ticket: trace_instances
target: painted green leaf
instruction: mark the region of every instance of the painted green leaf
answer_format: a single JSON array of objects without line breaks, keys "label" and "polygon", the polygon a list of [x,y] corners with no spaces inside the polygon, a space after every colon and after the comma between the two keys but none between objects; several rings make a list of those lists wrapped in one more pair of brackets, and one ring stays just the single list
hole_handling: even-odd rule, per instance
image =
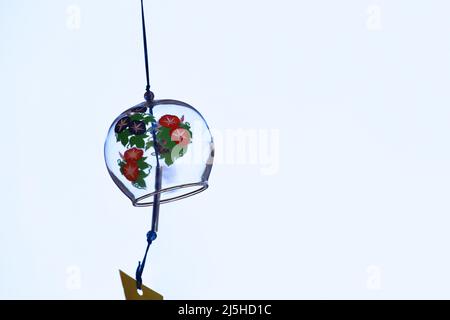
[{"label": "painted green leaf", "polygon": [[144,189],[146,188],[146,184],[144,179],[141,177],[140,177],[133,183],[133,187],[134,185],[135,187],[140,189]]},{"label": "painted green leaf", "polygon": [[134,114],[130,116],[129,117],[131,121],[143,121],[144,117],[142,114],[138,113],[137,113],[135,114]]},{"label": "painted green leaf", "polygon": [[116,135],[119,137],[117,138],[121,139],[123,137],[127,137],[131,134],[130,133],[128,129],[126,129]]},{"label": "painted green leaf", "polygon": [[130,147],[132,147],[136,145],[136,136],[131,136],[130,140],[129,141]]},{"label": "painted green leaf", "polygon": [[147,169],[149,166],[150,165],[146,163],[145,160],[143,160],[142,158],[138,160],[137,163],[138,167],[141,169]]},{"label": "painted green leaf", "polygon": [[133,137],[135,138],[135,143],[136,147],[140,148],[144,148],[145,147],[145,143],[144,139],[137,136]]},{"label": "painted green leaf", "polygon": [[147,150],[151,148],[152,146],[153,148],[153,141],[147,141],[146,145],[145,146],[145,150]]},{"label": "painted green leaf", "polygon": [[145,134],[140,134],[142,135],[136,135],[135,137],[138,139],[147,139],[149,136]]},{"label": "painted green leaf", "polygon": [[166,152],[163,156],[165,162],[167,166],[169,166],[173,164],[173,160],[171,156],[171,154],[169,151],[167,154]]},{"label": "painted green leaf", "polygon": [[158,130],[158,132],[157,137],[159,141],[166,140],[164,141],[169,141],[170,139],[170,128],[162,127]]},{"label": "painted green leaf", "polygon": [[188,123],[180,123],[179,126],[181,128],[185,128],[183,129],[189,130],[190,128],[190,124]]},{"label": "painted green leaf", "polygon": [[171,166],[173,164],[173,160],[170,158],[165,158],[165,162],[167,166]]},{"label": "painted green leaf", "polygon": [[145,124],[148,125],[153,122],[155,122],[155,118],[153,116],[149,115],[148,116],[144,116],[142,120],[142,122],[143,120]]},{"label": "painted green leaf", "polygon": [[165,146],[164,144],[164,147],[170,149],[168,150],[172,150],[177,144],[177,143],[171,140],[168,140],[166,144]]},{"label": "painted green leaf", "polygon": [[126,147],[129,141],[129,137],[130,133],[128,129],[127,129],[117,134],[117,141],[119,141]]},{"label": "painted green leaf", "polygon": [[144,170],[140,170],[139,176],[142,178],[146,178],[149,174],[150,173],[146,173]]},{"label": "painted green leaf", "polygon": [[119,159],[118,158],[118,162],[117,160],[119,166],[122,167],[126,164],[123,160]]},{"label": "painted green leaf", "polygon": [[126,147],[128,143],[128,137],[126,136],[122,136],[120,140],[123,146]]}]

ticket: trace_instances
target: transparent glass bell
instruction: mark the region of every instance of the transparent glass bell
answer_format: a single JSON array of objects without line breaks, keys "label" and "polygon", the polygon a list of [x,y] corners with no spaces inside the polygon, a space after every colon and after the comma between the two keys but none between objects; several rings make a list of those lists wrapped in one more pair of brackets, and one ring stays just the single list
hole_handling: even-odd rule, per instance
[{"label": "transparent glass bell", "polygon": [[153,204],[154,195],[159,194],[161,204],[187,197],[205,190],[208,186],[208,179],[212,168],[214,153],[213,139],[206,122],[198,111],[186,103],[174,100],[155,100],[144,102],[123,112],[111,125],[105,142],[104,151],[106,164],[111,177],[116,184],[132,202],[134,206],[149,206]]}]

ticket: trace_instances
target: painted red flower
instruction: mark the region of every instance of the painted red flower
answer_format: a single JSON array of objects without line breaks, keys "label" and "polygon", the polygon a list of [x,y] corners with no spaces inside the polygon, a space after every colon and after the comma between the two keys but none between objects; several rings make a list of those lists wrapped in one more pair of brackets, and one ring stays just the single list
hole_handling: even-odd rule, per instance
[{"label": "painted red flower", "polygon": [[144,153],[143,150],[136,148],[131,148],[124,153],[124,159],[126,162],[133,161],[137,161],[142,158]]},{"label": "painted red flower", "polygon": [[180,120],[177,116],[171,115],[165,115],[160,118],[159,123],[162,126],[172,129],[176,129],[180,123],[181,122]]},{"label": "painted red flower", "polygon": [[139,175],[139,169],[137,163],[134,161],[128,161],[122,168],[122,172],[123,174],[129,181],[134,182],[138,179]]},{"label": "painted red flower", "polygon": [[183,146],[185,146],[189,144],[191,139],[191,135],[190,135],[189,131],[183,128],[176,128],[171,131],[171,140]]}]

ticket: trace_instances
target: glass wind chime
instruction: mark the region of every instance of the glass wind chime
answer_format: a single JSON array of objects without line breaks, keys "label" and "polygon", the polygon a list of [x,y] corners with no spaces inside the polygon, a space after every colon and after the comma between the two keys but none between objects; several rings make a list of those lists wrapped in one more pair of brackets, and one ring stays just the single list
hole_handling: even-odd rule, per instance
[{"label": "glass wind chime", "polygon": [[186,103],[174,100],[156,100],[150,88],[147,46],[143,1],[141,0],[141,7],[145,63],[147,84],[144,96],[145,101],[123,112],[115,119],[110,128],[104,146],[104,153],[107,169],[112,179],[119,188],[131,201],[134,206],[139,207],[152,206],[152,213],[151,228],[147,235],[147,246],[143,260],[138,265],[135,279],[120,271],[121,278],[125,293],[126,299],[162,299],[161,295],[142,284],[142,276],[148,251],[151,243],[157,238],[160,204],[178,200],[191,196],[205,190],[208,186],[208,180],[212,167],[214,152],[213,140],[207,124],[201,114],[194,108]]}]

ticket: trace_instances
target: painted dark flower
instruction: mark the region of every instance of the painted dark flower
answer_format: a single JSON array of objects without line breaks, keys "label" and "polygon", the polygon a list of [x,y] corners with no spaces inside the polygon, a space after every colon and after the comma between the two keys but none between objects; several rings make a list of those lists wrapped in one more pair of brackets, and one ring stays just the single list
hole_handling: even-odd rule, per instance
[{"label": "painted dark flower", "polygon": [[131,112],[140,113],[145,113],[147,111],[147,107],[143,106],[139,106],[141,107],[135,107],[130,109]]},{"label": "painted dark flower", "polygon": [[141,121],[131,121],[129,125],[129,130],[132,134],[139,135],[140,135],[145,133],[147,129],[146,128],[145,122]]},{"label": "painted dark flower", "polygon": [[116,123],[115,128],[115,132],[118,133],[122,132],[123,131],[128,128],[128,127],[130,123],[130,118],[127,116],[122,118]]}]

